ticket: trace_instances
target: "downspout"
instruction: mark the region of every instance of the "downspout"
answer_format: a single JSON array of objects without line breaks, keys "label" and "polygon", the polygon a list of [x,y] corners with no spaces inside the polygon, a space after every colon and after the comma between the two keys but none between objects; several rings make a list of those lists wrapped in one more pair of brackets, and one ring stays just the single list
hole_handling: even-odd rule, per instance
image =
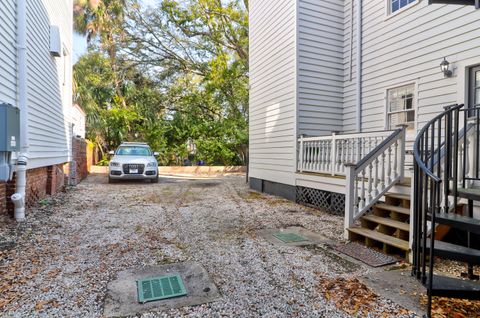
[{"label": "downspout", "polygon": [[26,0],[17,0],[17,42],[18,64],[18,106],[20,110],[20,151],[17,158],[16,169],[16,193],[12,195],[11,199],[15,206],[14,212],[14,216],[17,221],[21,221],[25,219],[25,205],[26,183],[26,175],[28,159],[28,130],[27,81],[27,70],[26,23]]},{"label": "downspout", "polygon": [[356,128],[359,133],[362,131],[362,77],[362,0],[357,0],[357,9],[356,26],[357,30],[356,39],[356,50],[357,48],[356,56],[356,78],[357,76],[356,85]]}]

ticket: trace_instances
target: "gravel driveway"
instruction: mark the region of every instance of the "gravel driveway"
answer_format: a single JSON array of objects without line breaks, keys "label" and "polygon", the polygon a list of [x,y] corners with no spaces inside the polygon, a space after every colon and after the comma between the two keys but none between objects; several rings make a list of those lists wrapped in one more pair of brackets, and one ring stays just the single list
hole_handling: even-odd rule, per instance
[{"label": "gravel driveway", "polygon": [[323,249],[317,250],[271,244],[256,234],[259,229],[299,226],[318,232],[333,240],[341,240],[343,219],[283,200],[249,191],[243,176],[232,176],[213,179],[162,178],[159,184],[138,183],[132,182],[107,185],[106,175],[91,175],[78,186],[30,210],[26,222],[20,225],[5,217],[0,222],[0,237],[14,237],[17,245],[11,250],[0,252],[0,316],[8,317],[101,317],[107,284],[120,271],[131,268],[175,262],[194,261],[204,265],[222,295],[222,300],[205,305],[175,309],[166,312],[145,314],[141,317],[176,317],[180,316],[201,317],[347,317],[354,316],[389,317],[409,316],[405,310],[363,288],[360,293],[354,290],[343,302],[351,303],[356,296],[365,298],[346,307],[326,290],[340,282],[356,286],[353,278],[365,274],[368,269],[360,265],[347,262]]}]

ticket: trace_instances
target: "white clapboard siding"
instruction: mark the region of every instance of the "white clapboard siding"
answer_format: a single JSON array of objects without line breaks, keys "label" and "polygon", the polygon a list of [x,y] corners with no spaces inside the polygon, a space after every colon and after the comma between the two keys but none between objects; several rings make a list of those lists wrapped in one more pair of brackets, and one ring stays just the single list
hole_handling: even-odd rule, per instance
[{"label": "white clapboard siding", "polygon": [[256,178],[293,185],[296,162],[296,22],[296,0],[267,1],[261,0],[251,0],[250,5],[250,112],[249,118],[250,122],[250,176]]},{"label": "white clapboard siding", "polygon": [[298,0],[298,105],[298,133],[312,136],[327,135],[334,131],[343,131],[343,84],[344,80],[343,59],[344,8],[343,1],[333,0]]},{"label": "white clapboard siding", "polygon": [[16,8],[15,1],[7,0],[0,0],[0,103],[7,103],[17,106],[16,97],[17,90],[16,86],[17,84],[16,61],[17,57],[16,52],[17,49],[16,44]]},{"label": "white clapboard siding", "polygon": [[[30,157],[29,168],[44,166],[62,163],[69,161],[70,143],[70,130],[67,120],[69,116],[68,110],[71,106],[71,70],[72,4],[72,0],[29,0],[27,4],[27,43],[29,130],[29,151]],[[55,25],[59,27],[63,44],[68,51],[68,55],[61,57],[53,57],[50,53],[50,25]]]}]

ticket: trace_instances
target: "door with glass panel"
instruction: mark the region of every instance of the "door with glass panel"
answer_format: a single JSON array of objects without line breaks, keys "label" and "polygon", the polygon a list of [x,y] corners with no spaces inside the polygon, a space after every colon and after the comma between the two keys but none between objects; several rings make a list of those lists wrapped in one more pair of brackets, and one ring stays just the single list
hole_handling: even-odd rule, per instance
[{"label": "door with glass panel", "polygon": [[470,68],[469,75],[469,86],[468,107],[471,108],[480,108],[480,65],[475,67]]}]

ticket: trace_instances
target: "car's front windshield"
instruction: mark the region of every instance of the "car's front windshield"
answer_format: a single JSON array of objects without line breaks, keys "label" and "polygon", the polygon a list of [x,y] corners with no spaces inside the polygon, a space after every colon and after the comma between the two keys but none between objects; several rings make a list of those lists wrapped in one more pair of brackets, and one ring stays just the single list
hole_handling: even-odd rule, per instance
[{"label": "car's front windshield", "polygon": [[151,156],[151,151],[150,149],[146,147],[136,146],[122,146],[117,149],[116,154],[116,155],[125,156]]}]

